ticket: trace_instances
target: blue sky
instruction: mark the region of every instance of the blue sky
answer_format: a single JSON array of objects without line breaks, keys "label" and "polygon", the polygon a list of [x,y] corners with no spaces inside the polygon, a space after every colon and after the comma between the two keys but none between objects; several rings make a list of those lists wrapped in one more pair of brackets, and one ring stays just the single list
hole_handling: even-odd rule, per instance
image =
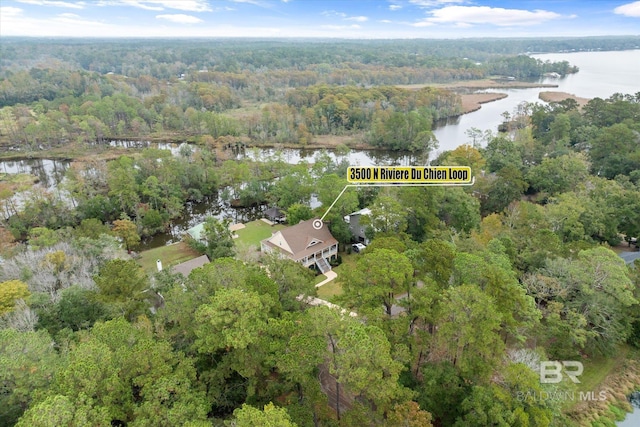
[{"label": "blue sky", "polygon": [[344,38],[428,38],[632,35],[640,35],[640,1],[590,0],[499,1],[475,0],[82,0],[0,0],[0,36],[127,37],[321,37]]}]

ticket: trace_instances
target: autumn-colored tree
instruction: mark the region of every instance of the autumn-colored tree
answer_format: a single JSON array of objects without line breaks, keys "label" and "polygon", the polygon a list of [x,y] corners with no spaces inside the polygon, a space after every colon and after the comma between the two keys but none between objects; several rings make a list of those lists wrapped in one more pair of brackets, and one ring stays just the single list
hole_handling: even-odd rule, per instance
[{"label": "autumn-colored tree", "polygon": [[19,280],[11,280],[0,283],[0,315],[4,314],[13,310],[16,300],[21,299],[25,299],[29,297],[30,293],[26,284]]},{"label": "autumn-colored tree", "polygon": [[140,241],[140,237],[137,231],[137,226],[133,222],[127,219],[114,220],[114,225],[112,230],[115,235],[121,239],[129,253],[138,245]]}]

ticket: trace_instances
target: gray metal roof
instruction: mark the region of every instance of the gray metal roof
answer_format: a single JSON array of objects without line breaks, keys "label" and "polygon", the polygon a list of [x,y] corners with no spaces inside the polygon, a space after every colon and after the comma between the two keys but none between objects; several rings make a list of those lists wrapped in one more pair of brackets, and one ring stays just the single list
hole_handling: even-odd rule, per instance
[{"label": "gray metal roof", "polygon": [[635,251],[631,252],[622,252],[618,255],[626,262],[624,263],[629,264],[640,258],[640,251]]}]

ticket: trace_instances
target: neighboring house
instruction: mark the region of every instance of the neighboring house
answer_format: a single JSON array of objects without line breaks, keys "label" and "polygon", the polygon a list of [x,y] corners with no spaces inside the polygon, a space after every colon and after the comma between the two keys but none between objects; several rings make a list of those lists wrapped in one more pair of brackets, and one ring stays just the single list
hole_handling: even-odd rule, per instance
[{"label": "neighboring house", "polygon": [[204,230],[204,222],[198,224],[193,227],[188,229],[187,232],[193,239],[197,241],[203,242],[205,241]]},{"label": "neighboring house", "polygon": [[363,243],[369,245],[369,240],[366,236],[365,231],[367,227],[362,225],[360,220],[362,216],[371,214],[371,210],[369,208],[365,208],[358,211],[345,216],[344,218],[345,222],[349,224],[349,228],[356,242]]},{"label": "neighboring house", "polygon": [[626,264],[630,264],[639,259],[640,259],[640,252],[622,252],[618,254],[625,262]]},{"label": "neighboring house", "polygon": [[171,267],[171,271],[174,273],[181,273],[184,277],[188,277],[191,271],[197,268],[204,266],[210,262],[206,254],[201,256]]},{"label": "neighboring house", "polygon": [[273,222],[280,223],[284,222],[286,218],[285,213],[278,208],[276,207],[271,207],[264,212],[264,216],[268,219]]},{"label": "neighboring house", "polygon": [[271,237],[261,241],[261,248],[262,252],[267,253],[271,252],[279,254],[283,258],[288,258],[300,263],[306,267],[317,266],[320,272],[324,273],[332,269],[328,262],[337,256],[338,250],[338,242],[331,234],[326,224],[319,230],[313,227],[314,218],[306,221],[302,221],[296,225],[281,230],[273,233]]}]

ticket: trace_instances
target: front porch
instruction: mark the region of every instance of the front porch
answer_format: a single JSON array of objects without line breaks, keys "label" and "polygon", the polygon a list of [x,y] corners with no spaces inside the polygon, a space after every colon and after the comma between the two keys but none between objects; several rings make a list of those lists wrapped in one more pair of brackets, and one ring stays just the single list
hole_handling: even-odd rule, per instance
[{"label": "front porch", "polygon": [[333,260],[337,257],[338,251],[338,245],[336,244],[330,247],[325,249],[321,251],[316,252],[312,255],[306,256],[299,260],[305,267],[310,267],[317,264],[322,271],[322,266],[326,266],[329,268],[325,268],[328,272],[331,268],[329,265],[329,261]]}]

